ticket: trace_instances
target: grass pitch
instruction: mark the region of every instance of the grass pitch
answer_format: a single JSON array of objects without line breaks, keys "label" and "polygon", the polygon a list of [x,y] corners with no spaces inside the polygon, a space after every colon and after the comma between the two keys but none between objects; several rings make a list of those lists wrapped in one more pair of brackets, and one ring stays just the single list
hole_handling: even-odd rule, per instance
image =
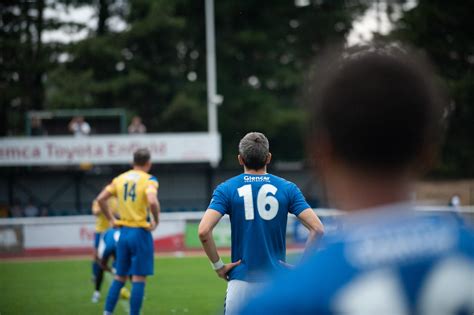
[{"label": "grass pitch", "polygon": [[[91,261],[84,260],[62,260],[29,262],[25,261],[17,262],[0,262],[0,315],[21,314],[102,314],[103,306],[111,279],[110,275],[105,278],[101,292],[102,296],[100,303],[94,305],[91,301],[93,286],[91,279]],[[217,314],[222,313],[226,287],[226,282],[218,278],[211,268],[206,257],[160,257],[155,260],[155,275],[148,279],[146,288],[142,314]],[[127,314],[128,306],[128,301],[120,300],[113,314]]]}]

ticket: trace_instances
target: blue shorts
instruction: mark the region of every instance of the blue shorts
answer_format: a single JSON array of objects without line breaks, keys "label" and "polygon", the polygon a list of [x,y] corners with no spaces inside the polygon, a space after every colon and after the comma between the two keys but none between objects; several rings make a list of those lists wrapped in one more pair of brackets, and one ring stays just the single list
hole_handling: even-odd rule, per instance
[{"label": "blue shorts", "polygon": [[103,233],[95,232],[94,237],[94,248],[97,249],[98,249],[99,244],[102,234]]},{"label": "blue shorts", "polygon": [[120,229],[110,229],[103,233],[103,234],[100,240],[98,250],[98,257],[105,262],[112,256],[116,256],[116,252],[117,242],[119,240],[120,236]]},{"label": "blue shorts", "polygon": [[116,274],[120,276],[126,276],[131,275],[144,276],[153,275],[154,271],[154,251],[152,233],[142,228],[122,227],[120,229],[120,237],[117,245],[116,270]]}]

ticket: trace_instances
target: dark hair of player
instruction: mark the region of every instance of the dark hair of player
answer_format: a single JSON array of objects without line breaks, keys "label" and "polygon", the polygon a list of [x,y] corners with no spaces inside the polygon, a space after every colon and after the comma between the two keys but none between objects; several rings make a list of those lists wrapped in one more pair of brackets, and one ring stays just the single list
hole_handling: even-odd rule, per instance
[{"label": "dark hair of player", "polygon": [[418,55],[405,48],[387,45],[383,46],[358,47],[340,52],[328,52],[316,63],[307,86],[306,102],[309,107],[310,113],[312,145],[317,147],[318,135],[323,134],[330,143],[335,155],[346,162],[368,169],[381,170],[399,170],[418,160],[429,149],[435,153],[444,128],[446,98],[436,81],[436,76],[427,62]]},{"label": "dark hair of player", "polygon": [[267,159],[269,152],[269,142],[265,135],[261,133],[257,132],[250,132],[243,137],[239,143],[239,153],[245,165],[248,169],[257,170],[262,169],[267,163]]},{"label": "dark hair of player", "polygon": [[148,149],[144,148],[140,148],[135,151],[133,157],[133,161],[134,165],[139,166],[143,166],[150,161],[151,157],[150,151]]}]

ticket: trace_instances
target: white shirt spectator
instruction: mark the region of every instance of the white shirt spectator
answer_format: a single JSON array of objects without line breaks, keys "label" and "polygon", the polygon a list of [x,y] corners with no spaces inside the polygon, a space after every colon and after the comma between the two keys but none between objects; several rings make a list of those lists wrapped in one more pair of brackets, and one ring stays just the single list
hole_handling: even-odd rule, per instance
[{"label": "white shirt spectator", "polygon": [[69,124],[69,130],[77,137],[84,136],[88,136],[90,133],[91,129],[90,125],[86,122],[82,116],[78,117],[76,117],[72,119],[72,120]]},{"label": "white shirt spectator", "polygon": [[132,121],[128,128],[128,133],[131,134],[142,134],[146,133],[146,127],[142,122],[141,118],[138,116],[134,116],[136,117],[133,117]]},{"label": "white shirt spectator", "polygon": [[458,209],[460,207],[461,203],[460,197],[457,195],[453,195],[451,198],[450,202],[450,206],[451,206],[456,209]]},{"label": "white shirt spectator", "polygon": [[35,217],[39,215],[39,210],[36,206],[32,204],[29,204],[25,207],[24,212],[25,216],[28,217]]}]

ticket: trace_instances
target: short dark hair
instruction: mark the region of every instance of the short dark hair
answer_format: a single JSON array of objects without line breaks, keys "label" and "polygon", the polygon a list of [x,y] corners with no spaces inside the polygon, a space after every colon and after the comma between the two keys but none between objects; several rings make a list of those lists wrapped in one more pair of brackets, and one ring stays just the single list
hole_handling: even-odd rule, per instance
[{"label": "short dark hair", "polygon": [[150,161],[151,157],[150,151],[146,148],[140,148],[135,151],[133,157],[133,161],[134,165],[141,166],[143,166]]},{"label": "short dark hair", "polygon": [[429,64],[420,56],[409,49],[391,45],[358,47],[338,52],[328,52],[319,60],[309,81],[306,101],[310,108],[311,132],[312,137],[321,132],[329,139],[335,154],[346,162],[371,169],[398,170],[419,158],[421,152],[431,145],[435,150],[443,132],[446,98]]},{"label": "short dark hair", "polygon": [[261,133],[257,132],[250,132],[245,135],[239,142],[239,154],[243,161],[245,166],[250,169],[257,170],[262,169],[267,163],[267,159],[269,152],[269,142],[265,135]]}]

